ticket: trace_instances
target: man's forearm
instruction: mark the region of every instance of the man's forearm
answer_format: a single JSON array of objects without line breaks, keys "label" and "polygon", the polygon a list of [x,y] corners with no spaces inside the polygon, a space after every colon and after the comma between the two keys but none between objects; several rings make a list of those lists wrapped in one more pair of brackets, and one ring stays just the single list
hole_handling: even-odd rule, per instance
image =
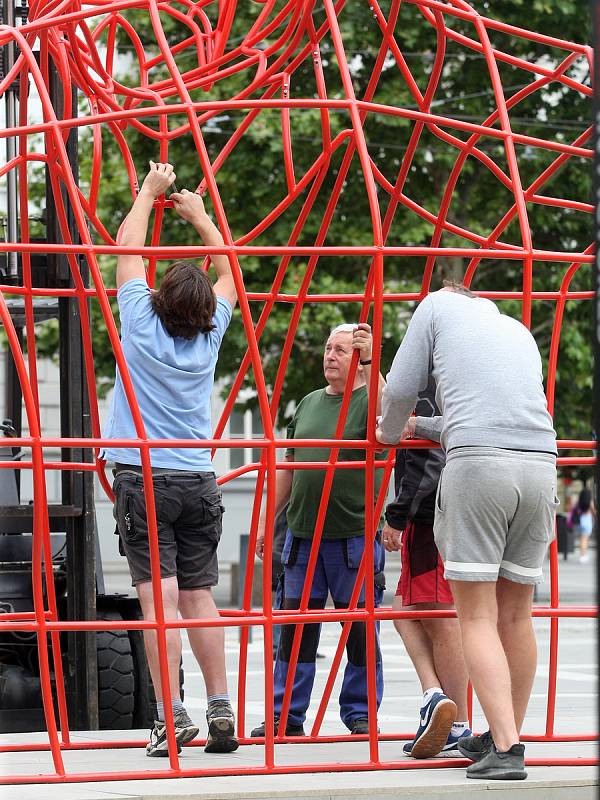
[{"label": "man's forearm", "polygon": [[[212,246],[221,246],[225,243],[219,230],[207,214],[191,222],[194,228],[199,235],[205,245]],[[211,260],[218,278],[230,275],[231,269],[228,257],[224,255],[216,255],[212,254]]]},{"label": "man's forearm", "polygon": [[394,444],[400,441],[401,435],[415,406],[416,392],[414,397],[404,398],[399,398],[392,396],[389,390],[389,375],[388,378],[388,384],[383,391],[381,407],[382,409],[382,415],[379,424],[383,443]]},{"label": "man's forearm", "polygon": [[118,244],[130,247],[143,247],[145,244],[149,219],[153,207],[154,199],[151,193],[142,187],[135,200],[129,213],[125,219],[121,227],[118,238]]},{"label": "man's forearm", "polygon": [[415,430],[415,436],[418,438],[430,439],[439,442],[441,439],[441,435],[443,424],[443,417],[439,415],[432,417],[416,417]]}]

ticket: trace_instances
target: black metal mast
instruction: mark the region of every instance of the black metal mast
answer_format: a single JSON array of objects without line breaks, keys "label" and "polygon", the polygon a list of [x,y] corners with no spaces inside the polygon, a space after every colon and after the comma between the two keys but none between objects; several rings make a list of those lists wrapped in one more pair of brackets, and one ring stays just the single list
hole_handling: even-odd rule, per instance
[{"label": "black metal mast", "polygon": [[[92,620],[96,618],[97,544],[93,472],[67,470],[62,472],[61,503],[47,506],[52,530],[66,533],[67,554],[66,563],[67,594],[66,617],[73,620]],[[58,317],[59,325],[60,426],[61,437],[89,437],[91,433],[89,402],[85,379],[80,312],[77,299],[64,297],[58,300],[34,299],[35,322]],[[95,729],[99,728],[96,632],[69,633],[65,674],[70,726],[74,729]],[[22,391],[11,353],[7,350],[5,407],[4,416],[11,419],[18,436],[22,430]],[[61,288],[74,286],[66,256],[48,253],[33,285]],[[20,241],[17,169],[11,169],[7,176],[6,238],[12,242]],[[58,119],[77,117],[77,92],[74,87],[71,108],[63,108],[63,87],[56,69],[50,59],[48,91]],[[57,204],[49,176],[46,170],[46,242],[63,243],[56,209]],[[23,504],[2,509],[2,514],[20,520],[16,528],[25,534],[32,532],[32,507]],[[6,126],[12,128],[17,126],[19,83],[14,81],[5,94]],[[2,270],[2,283],[23,283],[19,253],[9,253]],[[67,153],[70,169],[78,183],[78,128],[72,128],[67,143]],[[8,300],[16,331],[22,344],[25,323],[23,299]],[[73,243],[79,243],[78,231],[67,192],[62,188],[62,201],[67,210],[69,234]],[[3,50],[0,74],[6,75],[16,61],[16,45],[10,42]],[[90,449],[65,449],[60,454],[63,461],[92,461]],[[16,25],[15,0],[0,0],[3,22],[12,27]],[[6,156],[9,161],[17,156],[17,137],[6,137]],[[81,257],[79,264],[85,286],[89,280],[87,262]]]}]

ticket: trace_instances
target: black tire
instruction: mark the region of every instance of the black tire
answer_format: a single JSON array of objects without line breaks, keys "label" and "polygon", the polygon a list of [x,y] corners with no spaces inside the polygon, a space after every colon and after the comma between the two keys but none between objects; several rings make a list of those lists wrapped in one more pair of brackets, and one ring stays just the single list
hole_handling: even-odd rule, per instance
[{"label": "black tire", "polygon": [[[98,631],[97,636],[98,697],[99,728],[103,730],[110,729],[132,729],[135,697],[134,661],[128,631],[124,630]],[[123,619],[120,615],[114,612],[103,612],[99,619]]]}]

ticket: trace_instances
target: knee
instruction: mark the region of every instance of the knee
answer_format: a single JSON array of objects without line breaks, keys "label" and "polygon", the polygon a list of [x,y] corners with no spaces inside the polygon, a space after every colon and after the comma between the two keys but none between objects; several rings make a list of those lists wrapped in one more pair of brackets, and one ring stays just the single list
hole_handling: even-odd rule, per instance
[{"label": "knee", "polygon": [[[310,663],[315,661],[316,657],[319,638],[319,630],[320,626],[317,624],[306,624],[303,629],[300,643],[298,659],[298,663]],[[296,630],[296,625],[285,625],[282,627],[278,653],[278,657],[283,661],[290,662]]]},{"label": "knee", "polygon": [[182,590],[179,591],[177,600],[179,610],[183,618],[193,618],[196,616],[202,616],[214,606],[211,588],[196,588],[198,589]]},{"label": "knee", "polygon": [[[367,665],[366,638],[366,624],[361,622],[354,622],[351,626],[347,644],[347,653],[348,661],[354,666],[363,668]],[[381,653],[379,643],[376,638],[375,647],[375,660],[378,665],[381,661]]]},{"label": "knee", "polygon": [[531,616],[529,609],[525,610],[517,608],[508,608],[499,612],[498,625],[498,630],[501,636],[511,635],[518,632],[518,635],[522,635],[524,629],[528,629],[533,628]]},{"label": "knee", "polygon": [[362,667],[366,666],[366,627],[364,623],[358,622],[354,622],[351,626],[347,644],[347,651],[348,661],[352,664],[356,666]]},{"label": "knee", "polygon": [[443,640],[460,635],[459,621],[455,618],[422,618],[421,623],[426,632],[432,640],[437,639]]},{"label": "knee", "polygon": [[[308,663],[316,661],[317,648],[320,636],[320,624],[304,624],[301,638],[298,659],[299,663]],[[286,662],[290,661],[297,626],[292,624],[282,625],[278,654],[278,658]],[[284,597],[282,604],[284,610],[292,611],[298,609],[300,604],[300,598]],[[317,598],[310,598],[308,605],[308,609],[323,608],[325,604],[325,599]]]}]

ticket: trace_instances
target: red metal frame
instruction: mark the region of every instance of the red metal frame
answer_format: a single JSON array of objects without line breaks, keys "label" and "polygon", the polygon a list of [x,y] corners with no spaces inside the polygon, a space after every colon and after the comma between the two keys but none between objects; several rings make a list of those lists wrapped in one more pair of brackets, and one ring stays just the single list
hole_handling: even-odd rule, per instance
[{"label": "red metal frame", "polygon": [[[397,25],[402,0],[392,0],[387,17],[375,0],[368,3],[382,40],[365,96],[355,94],[338,22],[347,0],[323,0],[325,19],[316,27],[313,0],[264,1],[250,32],[227,49],[237,1],[179,0],[176,8],[167,0],[93,0],[84,6],[69,0],[31,0],[28,22],[17,28],[0,28],[0,45],[15,41],[19,57],[0,85],[0,96],[15,79],[21,85],[19,125],[0,134],[18,137],[18,155],[0,168],[0,178],[17,169],[22,242],[0,244],[0,252],[19,251],[23,260],[23,286],[0,285],[0,314],[22,387],[29,434],[11,441],[32,453],[22,463],[0,462],[0,467],[32,470],[34,482],[33,612],[2,615],[1,629],[37,632],[48,742],[0,746],[0,752],[52,751],[54,774],[0,777],[0,783],[65,782],[194,776],[448,767],[462,761],[381,761],[377,742],[410,738],[411,733],[376,734],[374,622],[402,617],[451,616],[454,612],[412,612],[375,608],[373,582],[366,581],[365,609],[355,607],[365,575],[372,574],[373,549],[367,547],[348,609],[308,610],[308,595],[335,469],[366,466],[366,536],[372,539],[393,465],[393,452],[385,462],[375,462],[374,426],[375,404],[369,405],[368,440],[342,443],[365,451],[364,461],[336,463],[342,440],[295,441],[295,447],[320,446],[331,448],[301,606],[294,612],[273,610],[271,600],[271,536],[265,542],[262,610],[252,610],[253,555],[262,495],[266,487],[267,530],[273,528],[276,469],[323,469],[319,463],[276,463],[276,450],[283,445],[273,427],[292,347],[306,303],[357,302],[357,319],[373,321],[374,351],[370,396],[375,397],[382,330],[383,303],[420,300],[428,293],[436,257],[455,255],[468,259],[466,282],[470,283],[482,260],[493,258],[516,260],[523,264],[522,291],[479,292],[484,297],[522,301],[522,321],[529,326],[533,301],[555,302],[547,386],[548,406],[553,412],[561,327],[567,301],[591,300],[593,292],[569,289],[576,273],[593,262],[592,246],[581,252],[548,251],[533,247],[527,206],[541,204],[576,213],[592,213],[589,202],[543,195],[544,188],[565,164],[592,158],[590,129],[584,130],[570,143],[513,132],[510,114],[523,100],[553,83],[591,98],[591,87],[568,72],[581,59],[592,69],[592,48],[522,29],[482,16],[464,0],[408,0],[405,4],[435,33],[437,48],[425,92],[420,89],[403,56]],[[120,149],[133,197],[138,177],[123,133],[128,126],[156,143],[157,160],[168,160],[170,141],[191,133],[204,179],[197,188],[208,191],[225,241],[222,247],[159,245],[166,199],[157,200],[150,245],[137,251],[148,260],[149,280],[153,285],[158,259],[226,254],[233,270],[248,346],[209,448],[253,447],[262,449],[261,462],[237,469],[219,479],[222,484],[252,470],[258,474],[241,610],[224,610],[219,620],[168,621],[164,619],[152,481],[144,480],[157,621],[110,621],[110,629],[156,629],[164,691],[167,687],[166,629],[218,625],[241,628],[238,692],[238,729],[242,745],[257,744],[246,735],[245,706],[247,652],[250,626],[264,627],[265,766],[198,770],[182,770],[174,745],[171,709],[166,708],[170,748],[169,767],[157,772],[66,773],[63,751],[142,746],[146,741],[71,742],[62,676],[55,681],[60,720],[54,716],[47,637],[60,670],[60,630],[106,630],[106,621],[59,621],[49,562],[50,542],[45,496],[45,471],[67,469],[94,470],[110,498],[111,492],[99,454],[101,440],[87,298],[98,299],[134,420],[137,438],[112,443],[139,449],[145,478],[150,476],[150,448],[196,445],[189,441],[150,441],[146,437],[109,301],[116,291],[104,285],[97,257],[132,252],[117,245],[97,214],[102,165],[102,128],[110,132]],[[369,760],[363,763],[276,765],[274,742],[295,740],[273,735],[272,623],[297,623],[282,713],[285,726],[303,624],[314,621],[343,621],[342,632],[313,728],[302,743],[345,741],[350,737],[319,734],[352,620],[366,620],[370,723],[369,738]],[[87,387],[91,399],[92,437],[84,440],[44,436],[39,419],[33,299],[45,296],[76,297],[81,317]],[[215,177],[253,121],[266,111],[281,114],[283,167],[288,192],[255,228],[234,241]],[[480,125],[431,112],[450,41],[483,56],[497,108]],[[448,221],[454,191],[467,158],[479,159],[515,199],[487,238]],[[424,130],[458,153],[436,214],[420,205],[404,191],[407,177]],[[551,547],[551,605],[535,607],[534,616],[550,619],[550,662],[545,732],[524,739],[549,742],[597,739],[596,733],[555,734],[555,714],[559,619],[596,617],[596,607],[561,607],[559,600],[557,548]],[[346,178],[358,158],[370,210],[371,246],[325,245]],[[365,119],[375,114],[412,121],[413,125],[395,183],[389,182],[370,155],[364,133]],[[37,245],[29,240],[27,167],[35,163],[48,166],[63,242]],[[310,294],[320,256],[369,256],[371,269],[363,293]],[[249,368],[253,370],[265,438],[249,442],[221,438]],[[275,384],[268,397],[258,344],[276,302],[294,306]],[[302,177],[296,174],[291,113],[304,108],[320,112],[322,150]],[[77,186],[69,167],[65,144],[70,129],[85,126],[93,128],[93,166],[88,193]],[[31,253],[65,253],[73,276],[73,289],[43,289],[32,285]],[[423,280],[419,292],[390,293],[384,290],[385,259],[389,257],[424,257]],[[429,246],[396,246],[387,242],[394,215],[400,206],[435,226]],[[489,36],[497,31],[565,52],[556,67],[528,62],[492,45]],[[417,109],[381,105],[373,100],[387,58],[391,55]],[[270,289],[246,292],[238,257],[248,255],[273,255],[281,259]],[[89,114],[58,120],[48,94],[50,61],[59,73],[67,110],[74,86],[89,99]],[[336,153],[342,158],[314,245],[297,244]],[[243,119],[211,164],[201,127],[224,111],[237,111]],[[117,28],[126,35],[136,55],[141,78],[138,88],[123,87],[114,73]],[[553,154],[553,161],[528,187],[521,182],[516,145],[543,149]],[[255,246],[251,243],[299,198],[303,201],[287,243]],[[248,73],[246,88],[227,100],[194,102],[190,93],[234,75]],[[344,98],[329,99],[319,46],[324,37],[333,42]],[[594,441],[560,441],[560,465],[594,465]],[[137,31],[121,12],[134,8],[146,13],[156,35],[156,55],[148,60]],[[10,294],[24,297],[28,351],[26,364],[4,297]],[[566,263],[558,290],[533,291],[533,271],[544,262]],[[94,448],[95,464],[44,461],[45,450],[58,447]],[[506,98],[498,69],[499,61],[531,74],[530,84]],[[292,257],[306,256],[307,268],[298,293],[280,292]],[[312,61],[315,97],[292,97],[294,72]],[[187,27],[189,35],[169,49],[159,15],[170,15]],[[479,144],[491,137],[503,142],[508,171],[501,169]],[[29,124],[28,80],[38,87],[44,121]],[[79,230],[80,243],[71,240],[61,188],[65,190]],[[197,67],[182,74],[177,67],[178,54],[191,49],[198,55]],[[529,759],[528,764],[596,764],[596,759]],[[86,255],[93,286],[84,288],[75,255]],[[350,126],[334,136],[330,126],[331,114],[346,114]],[[520,246],[500,239],[513,220],[519,221]],[[471,243],[469,247],[442,247],[442,234],[456,234]],[[336,436],[341,437],[351,394],[345,391]],[[385,470],[380,496],[374,497],[374,468]],[[452,28],[457,19],[472,25],[471,37]],[[44,153],[32,150],[32,136],[44,137]],[[263,304],[256,326],[249,307],[254,301]],[[163,66],[169,76],[155,81],[151,69]],[[49,589],[46,606],[42,591],[43,568]],[[378,192],[389,202],[382,218]],[[174,114],[187,120],[169,129]],[[427,442],[409,442],[411,447],[428,447]]]}]

